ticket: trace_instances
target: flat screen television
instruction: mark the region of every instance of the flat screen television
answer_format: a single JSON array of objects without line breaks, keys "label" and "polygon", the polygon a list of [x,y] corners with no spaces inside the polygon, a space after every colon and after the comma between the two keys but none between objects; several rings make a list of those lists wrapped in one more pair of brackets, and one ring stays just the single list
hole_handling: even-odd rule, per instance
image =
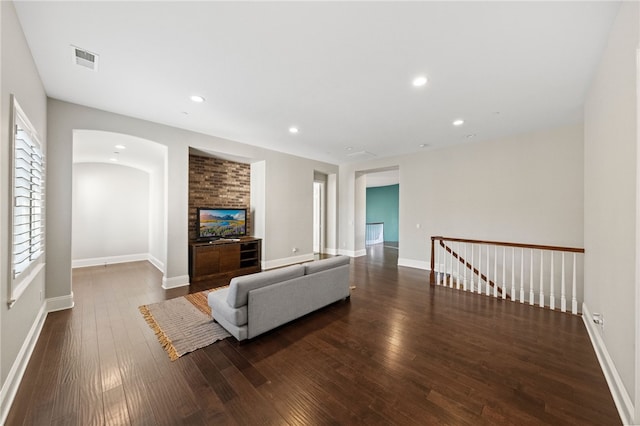
[{"label": "flat screen television", "polygon": [[213,240],[223,238],[235,238],[247,235],[246,221],[247,209],[211,208],[201,208],[197,208],[197,222],[196,224],[198,240]]}]

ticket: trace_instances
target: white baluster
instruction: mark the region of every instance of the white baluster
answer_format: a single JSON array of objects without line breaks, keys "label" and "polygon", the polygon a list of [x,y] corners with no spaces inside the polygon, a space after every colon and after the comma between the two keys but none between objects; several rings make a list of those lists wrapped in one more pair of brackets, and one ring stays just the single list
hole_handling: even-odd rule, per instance
[{"label": "white baluster", "polygon": [[454,261],[453,254],[453,244],[451,244],[450,262],[449,269],[449,287],[452,288],[453,288],[453,259]]},{"label": "white baluster", "polygon": [[530,301],[530,305],[534,305],[535,303],[535,299],[533,285],[534,287],[533,278],[533,264],[534,266],[533,259],[533,249],[531,249],[530,252],[530,280],[529,284],[530,288],[530,292],[529,297]]},{"label": "white baluster", "polygon": [[565,254],[566,253],[562,252],[561,261],[561,268],[562,272],[561,283],[561,312],[566,312],[566,300],[565,279]]},{"label": "white baluster", "polygon": [[438,243],[435,247],[436,253],[436,263],[435,267],[436,273],[436,283],[437,285],[441,285],[441,280],[440,282],[441,276],[441,271],[440,254],[441,250],[439,249],[440,245],[438,239]]},{"label": "white baluster", "polygon": [[490,268],[490,254],[489,252],[490,248],[487,244],[487,253],[486,274],[486,295],[490,297],[490,290],[491,292],[490,283],[490,272],[489,274]]},{"label": "white baluster", "polygon": [[494,279],[495,281],[493,291],[493,296],[497,298],[498,296],[498,289],[499,285],[498,280],[497,265],[498,251],[497,244],[494,248]]},{"label": "white baluster", "polygon": [[515,247],[512,247],[512,255],[511,270],[512,274],[511,279],[512,286],[511,287],[511,300],[514,301],[517,299],[517,295],[515,287]]},{"label": "white baluster", "polygon": [[573,258],[573,267],[572,288],[572,311],[573,315],[578,313],[578,308],[576,283],[576,254],[574,251]]},{"label": "white baluster", "polygon": [[468,290],[467,283],[467,268],[466,263],[468,258],[467,257],[467,245],[468,244],[464,243],[464,259],[465,263],[463,266],[464,275],[463,276],[463,290],[466,291]]},{"label": "white baluster", "polygon": [[478,294],[482,294],[482,268],[481,270],[482,262],[482,247],[480,244],[479,247],[478,252],[479,250],[478,269],[479,272],[478,277]]},{"label": "white baluster", "polygon": [[520,275],[520,302],[523,303],[525,302],[524,283],[524,248],[522,248],[521,250],[521,254]]},{"label": "white baluster", "polygon": [[544,288],[543,277],[543,254],[544,254],[542,250],[540,250],[541,255],[540,264],[540,292],[539,297],[540,297],[539,301],[539,305],[540,307],[544,307],[544,302],[545,304],[544,297],[544,291],[543,286]]},{"label": "white baluster", "polygon": [[460,289],[460,255],[461,251],[460,248],[461,242],[458,242],[457,245],[457,253],[458,261],[455,263],[457,263],[456,282],[456,289]]},{"label": "white baluster", "polygon": [[552,251],[550,252],[551,256],[550,262],[551,260],[550,269],[550,304],[549,306],[551,310],[555,310],[555,301],[554,268],[554,252]]},{"label": "white baluster", "polygon": [[503,247],[502,268],[502,299],[506,299],[507,290],[506,277],[506,247]]},{"label": "white baluster", "polygon": [[470,262],[472,270],[471,271],[470,278],[471,276],[470,287],[470,291],[473,293],[475,291],[474,286],[474,275],[475,275],[473,270],[474,260],[474,244],[471,244],[471,258]]}]

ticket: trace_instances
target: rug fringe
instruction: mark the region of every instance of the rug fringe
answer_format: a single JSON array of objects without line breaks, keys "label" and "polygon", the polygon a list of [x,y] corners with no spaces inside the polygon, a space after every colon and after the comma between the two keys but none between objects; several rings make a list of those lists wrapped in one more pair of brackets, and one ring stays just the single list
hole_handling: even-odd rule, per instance
[{"label": "rug fringe", "polygon": [[147,306],[148,305],[143,305],[138,308],[147,323],[154,332],[163,348],[167,352],[169,356],[171,361],[174,361],[180,357],[176,350],[171,341],[157,323],[154,318]]}]

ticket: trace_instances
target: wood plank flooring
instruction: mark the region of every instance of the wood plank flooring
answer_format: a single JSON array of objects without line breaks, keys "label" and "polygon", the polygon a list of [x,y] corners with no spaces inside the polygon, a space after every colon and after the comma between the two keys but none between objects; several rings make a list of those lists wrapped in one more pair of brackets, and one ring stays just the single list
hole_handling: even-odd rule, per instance
[{"label": "wood plank flooring", "polygon": [[350,302],[339,302],[239,346],[232,337],[171,362],[138,311],[137,306],[183,295],[190,289],[161,290],[161,275],[149,263],[143,262],[73,270],[75,309],[49,314],[6,422],[7,425],[287,425],[363,424],[372,425],[503,425],[547,424],[610,425],[621,423],[580,317],[439,287],[429,287],[427,272],[396,266],[398,250],[378,245],[368,249],[368,256],[352,260],[352,294]]}]

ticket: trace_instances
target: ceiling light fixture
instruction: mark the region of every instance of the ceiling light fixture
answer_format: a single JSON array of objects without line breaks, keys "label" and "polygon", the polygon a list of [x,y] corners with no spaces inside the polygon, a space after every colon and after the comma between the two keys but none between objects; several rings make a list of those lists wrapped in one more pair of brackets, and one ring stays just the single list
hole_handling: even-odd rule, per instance
[{"label": "ceiling light fixture", "polygon": [[423,76],[419,76],[415,78],[414,77],[413,83],[412,81],[413,86],[418,87],[424,86],[427,82],[427,77]]},{"label": "ceiling light fixture", "polygon": [[423,144],[425,143],[419,145],[420,148],[424,148],[428,146],[428,144]]},{"label": "ceiling light fixture", "polygon": [[452,124],[455,126],[462,126],[460,125],[464,124],[464,120],[460,119],[457,119],[452,122]]},{"label": "ceiling light fixture", "polygon": [[346,151],[350,151],[354,148],[350,146],[346,147],[345,148]]},{"label": "ceiling light fixture", "polygon": [[296,127],[290,127],[289,130],[289,132],[293,134],[297,134],[299,131],[300,130]]},{"label": "ceiling light fixture", "polygon": [[197,95],[192,95],[190,98],[193,102],[200,103],[204,102],[205,100],[206,99],[201,96]]},{"label": "ceiling light fixture", "polygon": [[123,150],[126,149],[126,146],[122,145],[123,144],[119,144],[114,147],[119,150]]},{"label": "ceiling light fixture", "polygon": [[116,157],[112,157],[111,159],[110,157],[110,161],[115,162],[119,161],[118,160]]}]

